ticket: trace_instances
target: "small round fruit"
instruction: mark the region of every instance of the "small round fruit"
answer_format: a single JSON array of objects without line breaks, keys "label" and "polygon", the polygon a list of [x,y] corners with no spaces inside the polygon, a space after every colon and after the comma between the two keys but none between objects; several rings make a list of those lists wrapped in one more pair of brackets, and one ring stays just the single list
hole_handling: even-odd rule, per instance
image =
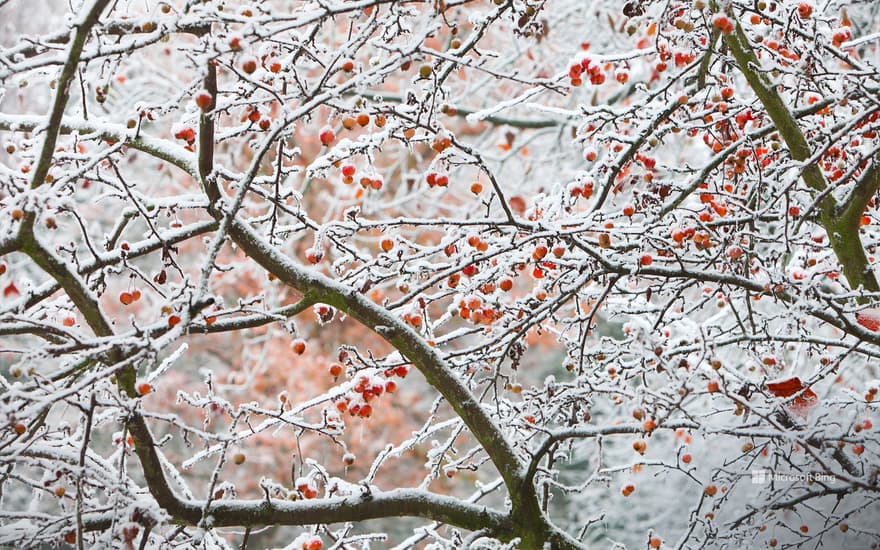
[{"label": "small round fruit", "polygon": [[232,459],[233,463],[237,465],[240,465],[244,463],[246,459],[246,455],[245,454],[241,452],[236,452],[238,453],[233,454]]},{"label": "small round fruit", "polygon": [[425,64],[420,67],[419,72],[419,76],[424,79],[429,78],[433,73],[433,66]]},{"label": "small round fruit", "polygon": [[335,138],[335,134],[332,130],[326,129],[320,133],[319,138],[321,142],[325,147],[330,145],[334,142]]},{"label": "small round fruit", "polygon": [[252,57],[247,57],[242,63],[241,67],[244,72],[248,74],[253,74],[257,69],[257,63],[256,59]]},{"label": "small round fruit", "polygon": [[195,104],[203,111],[207,111],[210,109],[212,102],[212,96],[207,90],[202,90],[195,95],[194,100]]},{"label": "small round fruit", "polygon": [[293,341],[292,346],[293,351],[298,355],[302,355],[306,350],[306,342],[301,339],[297,339]]},{"label": "small round fruit", "polygon": [[356,458],[354,454],[350,453],[345,453],[345,454],[342,459],[344,464],[349,467],[353,465],[355,462]]}]

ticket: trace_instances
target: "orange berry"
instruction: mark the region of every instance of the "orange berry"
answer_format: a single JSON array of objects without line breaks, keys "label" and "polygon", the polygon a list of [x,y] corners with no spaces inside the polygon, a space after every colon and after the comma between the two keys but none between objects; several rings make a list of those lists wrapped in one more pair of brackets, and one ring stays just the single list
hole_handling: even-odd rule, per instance
[{"label": "orange berry", "polygon": [[207,111],[210,109],[213,98],[209,92],[203,90],[195,95],[194,100],[195,104],[203,111]]},{"label": "orange berry", "polygon": [[251,74],[255,72],[257,68],[257,62],[255,58],[249,57],[243,61],[241,67],[244,72],[248,74]]},{"label": "orange berry", "polygon": [[301,339],[295,339],[292,344],[292,351],[298,355],[302,355],[306,349],[306,342]]}]

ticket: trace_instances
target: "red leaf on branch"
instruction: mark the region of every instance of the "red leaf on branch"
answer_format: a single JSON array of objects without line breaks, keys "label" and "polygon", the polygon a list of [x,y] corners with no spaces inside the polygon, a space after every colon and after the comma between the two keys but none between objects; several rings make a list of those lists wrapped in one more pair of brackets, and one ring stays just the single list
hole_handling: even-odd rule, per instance
[{"label": "red leaf on branch", "polygon": [[794,377],[780,381],[767,383],[768,390],[776,397],[789,397],[804,389],[804,387],[799,377]]},{"label": "red leaf on branch", "polygon": [[784,398],[789,397],[803,391],[791,404],[791,408],[800,413],[806,412],[806,409],[814,405],[818,402],[818,396],[801,382],[800,378],[795,376],[790,378],[774,382],[767,382],[768,391],[777,397]]},{"label": "red leaf on branch", "polygon": [[880,309],[876,308],[871,308],[869,309],[863,310],[857,314],[856,319],[857,323],[863,327],[871,331],[876,332],[880,331]]}]

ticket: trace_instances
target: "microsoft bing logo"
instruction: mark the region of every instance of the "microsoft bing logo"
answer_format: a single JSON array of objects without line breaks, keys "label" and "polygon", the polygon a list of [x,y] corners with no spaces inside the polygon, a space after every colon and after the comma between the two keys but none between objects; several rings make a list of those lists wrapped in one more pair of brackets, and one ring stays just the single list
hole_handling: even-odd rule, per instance
[{"label": "microsoft bing logo", "polygon": [[758,485],[768,483],[772,481],[783,482],[805,482],[810,483],[817,482],[830,483],[836,480],[835,475],[824,473],[777,473],[767,469],[751,470],[751,482]]}]

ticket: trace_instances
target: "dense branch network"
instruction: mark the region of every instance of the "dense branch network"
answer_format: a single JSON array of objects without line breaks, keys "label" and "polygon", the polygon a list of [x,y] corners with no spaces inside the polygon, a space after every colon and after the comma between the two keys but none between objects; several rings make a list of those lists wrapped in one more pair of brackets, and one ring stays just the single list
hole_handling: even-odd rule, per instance
[{"label": "dense branch network", "polygon": [[[0,44],[0,288],[0,411],[0,543],[30,546],[52,543],[128,548],[172,544],[224,548],[285,543],[289,548],[434,547],[582,548],[617,544],[660,546],[844,544],[877,538],[880,442],[875,435],[880,329],[876,264],[880,147],[878,141],[877,7],[857,3],[761,2],[582,2],[562,0],[220,2],[85,2],[58,16],[62,31],[27,34],[27,6],[13,0],[0,7],[22,30]],[[668,507],[671,490],[683,506]]]}]

